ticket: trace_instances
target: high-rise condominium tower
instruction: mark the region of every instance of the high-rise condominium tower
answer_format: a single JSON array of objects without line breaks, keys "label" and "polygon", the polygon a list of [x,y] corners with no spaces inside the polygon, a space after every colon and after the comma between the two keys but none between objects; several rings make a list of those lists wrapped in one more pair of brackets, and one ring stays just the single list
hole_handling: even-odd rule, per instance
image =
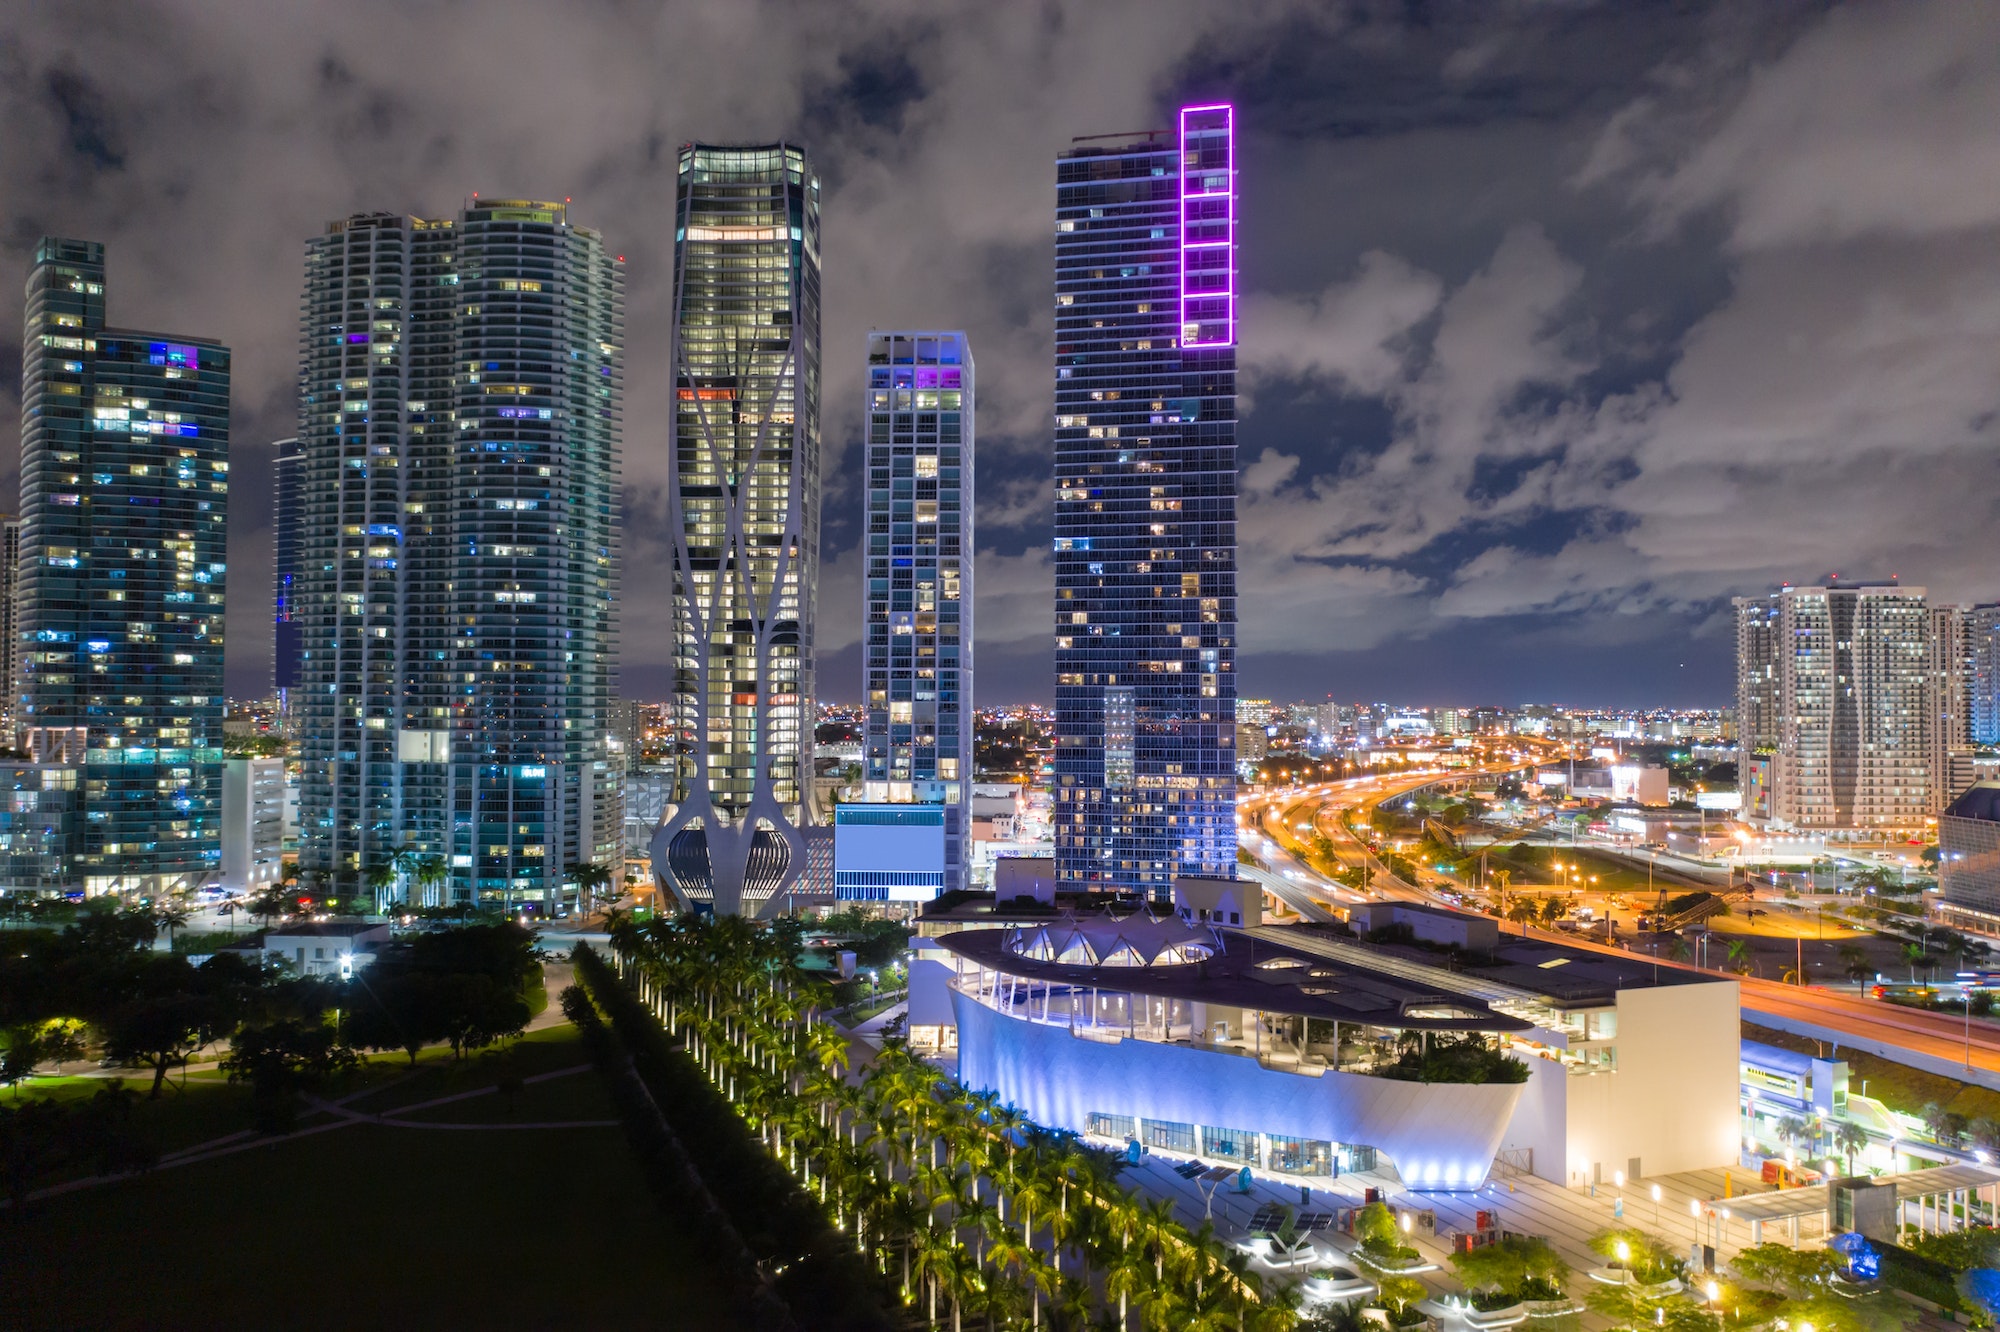
[{"label": "high-rise condominium tower", "polygon": [[940,883],[904,883],[907,874],[891,870],[892,882],[836,884],[839,897],[859,899],[921,899],[964,886],[972,761],[974,553],[974,372],[966,336],[960,332],[872,332],[868,344],[867,427],[867,581],[864,593],[866,718],[864,792],[868,802],[935,806],[943,819],[944,857]]},{"label": "high-rise condominium tower", "polygon": [[1783,596],[1777,594],[1735,599],[1737,648],[1736,724],[1739,747],[1745,755],[1774,749],[1778,743],[1779,715],[1780,634]]},{"label": "high-rise condominium tower", "polygon": [[[1763,677],[1755,653],[1768,665],[1775,730],[1764,734],[1739,694],[1739,739],[1746,752],[1766,743],[1772,750],[1771,819],[1774,826],[1803,831],[1920,830],[1931,810],[1931,711],[1937,702],[1930,674],[1937,658],[1925,589],[1891,585],[1832,584],[1814,587],[1786,587],[1774,597],[1739,600],[1739,680]],[[1746,634],[1746,619],[1764,627]]]},{"label": "high-rise condominium tower", "polygon": [[617,506],[622,404],[623,272],[598,233],[570,223],[564,203],[476,200],[455,218],[433,220],[370,213],[335,222],[308,246],[301,343],[299,568],[293,597],[303,645],[298,726],[302,744],[301,869],[349,895],[396,867],[411,896],[559,910],[575,889],[567,867],[620,856],[620,781],[607,744],[616,665]]},{"label": "high-rise condominium tower", "polygon": [[219,872],[230,350],[188,335],[132,331],[107,326],[103,245],[46,237],[38,244],[26,291],[18,606],[20,723],[38,761],[78,765],[89,818],[76,825],[66,855],[69,882],[90,891],[162,892],[197,886]]},{"label": "high-rise condominium tower", "polygon": [[1982,746],[2000,745],[2000,604],[1985,603],[1968,607],[1966,625],[1970,699],[1968,704],[1969,738],[1972,744]]},{"label": "high-rise condominium tower", "polygon": [[1138,890],[1164,896],[1176,874],[1234,875],[1235,859],[1235,272],[1233,110],[1214,106],[1182,108],[1178,130],[1080,141],[1059,156],[1057,170],[1055,515],[1057,710],[1055,842],[1059,887]]},{"label": "high-rise condominium tower", "polygon": [[282,707],[289,708],[300,679],[302,646],[295,602],[300,550],[300,452],[297,437],[277,441],[274,447],[273,490],[273,532],[274,566],[273,593],[274,631],[273,684]]},{"label": "high-rise condominium tower", "polygon": [[673,801],[651,845],[656,878],[683,902],[729,913],[761,910],[802,871],[814,714],[813,637],[818,548],[820,318],[819,183],[802,148],[783,142],[758,148],[686,144],[680,152],[675,225],[673,372],[676,402],[669,437],[676,729],[684,747]]}]

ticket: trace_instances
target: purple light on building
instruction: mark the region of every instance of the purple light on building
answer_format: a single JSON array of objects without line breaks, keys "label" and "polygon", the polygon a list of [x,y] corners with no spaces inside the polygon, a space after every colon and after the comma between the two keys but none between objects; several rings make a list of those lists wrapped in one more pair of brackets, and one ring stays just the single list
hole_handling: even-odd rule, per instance
[{"label": "purple light on building", "polygon": [[1185,348],[1232,346],[1235,340],[1234,275],[1234,213],[1235,191],[1233,105],[1186,106],[1180,111],[1181,216],[1180,239],[1181,283],[1181,346]]}]

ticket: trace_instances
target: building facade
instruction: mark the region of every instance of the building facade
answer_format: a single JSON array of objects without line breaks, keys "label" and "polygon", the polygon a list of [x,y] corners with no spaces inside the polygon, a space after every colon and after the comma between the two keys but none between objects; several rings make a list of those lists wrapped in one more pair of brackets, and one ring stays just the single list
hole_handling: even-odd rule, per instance
[{"label": "building facade", "polygon": [[1771,824],[1782,829],[1883,835],[1921,830],[1932,811],[1930,792],[1931,618],[1924,589],[1889,585],[1835,585],[1787,588],[1779,595],[1777,670],[1778,730],[1771,776]]},{"label": "building facade", "polygon": [[1871,836],[1923,831],[1927,821],[1993,766],[1978,737],[1997,711],[1989,695],[1999,654],[1992,639],[2000,614],[1990,607],[1930,604],[1924,589],[1893,584],[1786,587],[1766,597],[1737,598],[1737,734],[1745,763],[1767,755],[1756,800],[1746,783],[1745,816],[1780,829]]},{"label": "building facade", "polygon": [[[1539,942],[1503,941],[1483,968],[1446,968],[1415,948],[1392,952],[1281,927],[1235,929],[1189,914],[1178,917],[1057,915],[1013,928],[961,930],[938,938],[950,970],[912,977],[912,1012],[927,1001],[925,987],[945,989],[954,1031],[930,1039],[957,1048],[960,1077],[969,1088],[995,1092],[1040,1124],[1074,1131],[1107,1146],[1274,1173],[1306,1185],[1343,1173],[1388,1171],[1412,1189],[1476,1191],[1485,1185],[1496,1158],[1568,1188],[1728,1165],[1738,1159],[1738,984]],[[1411,1081],[1399,1052],[1448,1042],[1501,1055],[1467,1081]]]},{"label": "building facade", "polygon": [[2000,746],[2000,604],[1986,603],[1968,607],[1966,613],[1966,631],[1968,662],[1968,709],[1970,742],[1977,746]]},{"label": "building facade", "polygon": [[675,403],[669,426],[675,729],[682,747],[674,801],[651,845],[656,881],[690,908],[754,913],[782,900],[782,892],[803,872],[815,709],[813,666],[820,488],[820,184],[802,147],[782,142],[753,148],[686,144],[679,157],[675,228],[673,370]]},{"label": "building facade", "polygon": [[94,892],[168,893],[208,883],[219,871],[230,351],[212,340],[115,328],[106,323],[104,248],[93,242],[45,237],[37,246],[27,286],[23,370],[20,545],[18,566],[19,726],[37,763],[80,768],[83,818],[66,839],[64,885]]},{"label": "building facade", "polygon": [[282,878],[287,792],[284,758],[226,758],[222,783],[221,886],[235,893],[254,892],[270,887]]},{"label": "building facade", "polygon": [[13,745],[18,711],[18,666],[20,654],[15,596],[18,579],[21,527],[18,517],[7,515],[0,518],[0,691],[0,729],[9,745]]},{"label": "building facade", "polygon": [[300,451],[297,437],[276,441],[273,458],[273,617],[274,631],[273,686],[282,714],[288,714],[301,678],[301,637],[295,602],[300,556]]},{"label": "building facade", "polygon": [[974,549],[974,366],[963,332],[870,333],[866,419],[868,423],[867,562],[864,596],[866,718],[864,730],[863,798],[869,802],[934,806],[940,812],[944,837],[942,892],[965,887],[973,740]]},{"label": "building facade", "polygon": [[1933,814],[1941,810],[1972,781],[1971,709],[1973,676],[1972,607],[1955,605],[1929,606],[1925,695],[1927,797]]},{"label": "building facade", "polygon": [[1961,793],[1939,816],[1938,827],[1940,917],[1951,926],[1991,936],[2000,934],[2000,781],[1981,781]]},{"label": "building facade", "polygon": [[1744,753],[1776,749],[1779,733],[1780,626],[1782,609],[1782,595],[1735,598],[1737,653],[1736,715],[1738,742]]},{"label": "building facade", "polygon": [[401,852],[444,860],[444,898],[556,913],[576,896],[569,865],[621,863],[620,776],[608,740],[616,681],[617,508],[622,428],[623,270],[598,233],[570,222],[566,203],[478,199],[446,220],[363,213],[334,223],[309,245],[301,334],[298,561],[293,602],[301,631],[301,869],[335,893],[356,894]]},{"label": "building facade", "polygon": [[1054,833],[1059,881],[1064,888],[1141,889],[1164,901],[1176,874],[1233,875],[1235,863],[1235,192],[1233,112],[1229,107],[1183,107],[1178,130],[1076,142],[1057,162],[1055,515],[1057,720]]}]

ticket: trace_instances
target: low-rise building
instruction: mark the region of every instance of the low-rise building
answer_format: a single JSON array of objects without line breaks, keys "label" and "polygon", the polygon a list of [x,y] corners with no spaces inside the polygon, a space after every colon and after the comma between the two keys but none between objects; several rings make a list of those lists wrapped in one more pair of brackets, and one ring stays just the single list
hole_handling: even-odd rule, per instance
[{"label": "low-rise building", "polygon": [[[1504,940],[1483,960],[1446,964],[1433,947],[1367,945],[1314,927],[1221,928],[1140,912],[1065,915],[943,935],[939,942],[958,959],[950,987],[961,1080],[1022,1107],[1035,1121],[1111,1142],[1307,1179],[1388,1165],[1412,1189],[1478,1189],[1497,1158],[1566,1186],[1730,1165],[1738,1153],[1739,1032],[1736,982],[1568,946]],[[1453,1060],[1455,1079],[1432,1075],[1432,1056]]]},{"label": "low-rise building", "polygon": [[245,952],[261,954],[303,976],[346,975],[372,964],[378,951],[390,942],[391,932],[387,923],[336,921],[299,921],[272,927],[234,947]]},{"label": "low-rise building", "polygon": [[1409,929],[1413,938],[1420,942],[1478,952],[1490,951],[1499,943],[1499,922],[1492,917],[1404,901],[1360,903],[1349,909],[1349,923],[1367,934],[1402,926]]},{"label": "low-rise building", "polygon": [[1172,900],[1175,913],[1184,923],[1247,927],[1261,924],[1264,893],[1258,884],[1251,881],[1204,876],[1176,876],[1172,890]]},{"label": "low-rise building", "polygon": [[1938,820],[1939,877],[1939,916],[1953,927],[1985,934],[2000,934],[2000,781],[1981,781],[1966,789],[1942,812]]},{"label": "low-rise building", "polygon": [[833,855],[834,897],[846,901],[925,902],[937,897],[948,886],[946,806],[942,804],[896,803],[841,804],[835,811]]},{"label": "low-rise building", "polygon": [[282,879],[287,799],[288,795],[284,760],[280,758],[226,758],[223,765],[221,853],[221,887],[235,893],[254,892]]}]

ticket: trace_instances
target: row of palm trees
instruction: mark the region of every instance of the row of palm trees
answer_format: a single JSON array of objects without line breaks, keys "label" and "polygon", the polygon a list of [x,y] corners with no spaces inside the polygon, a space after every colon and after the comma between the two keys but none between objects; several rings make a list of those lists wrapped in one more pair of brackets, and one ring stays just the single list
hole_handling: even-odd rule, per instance
[{"label": "row of palm trees", "polygon": [[1266,1291],[1245,1257],[1220,1243],[1208,1223],[1193,1231],[1177,1221],[1170,1201],[1146,1201],[1115,1180],[1124,1158],[1035,1125],[994,1095],[965,1088],[894,1040],[864,1069],[851,1073],[849,1040],[819,1013],[824,992],[798,968],[794,931],[765,929],[736,917],[684,917],[613,925],[613,948],[620,973],[786,1167],[934,1327],[946,1311],[955,1332],[968,1315],[986,1325],[1081,1329],[1094,1316],[1115,1314],[1117,1328],[1215,1330],[1284,1330],[1295,1326],[1297,1301],[1290,1288]]}]

